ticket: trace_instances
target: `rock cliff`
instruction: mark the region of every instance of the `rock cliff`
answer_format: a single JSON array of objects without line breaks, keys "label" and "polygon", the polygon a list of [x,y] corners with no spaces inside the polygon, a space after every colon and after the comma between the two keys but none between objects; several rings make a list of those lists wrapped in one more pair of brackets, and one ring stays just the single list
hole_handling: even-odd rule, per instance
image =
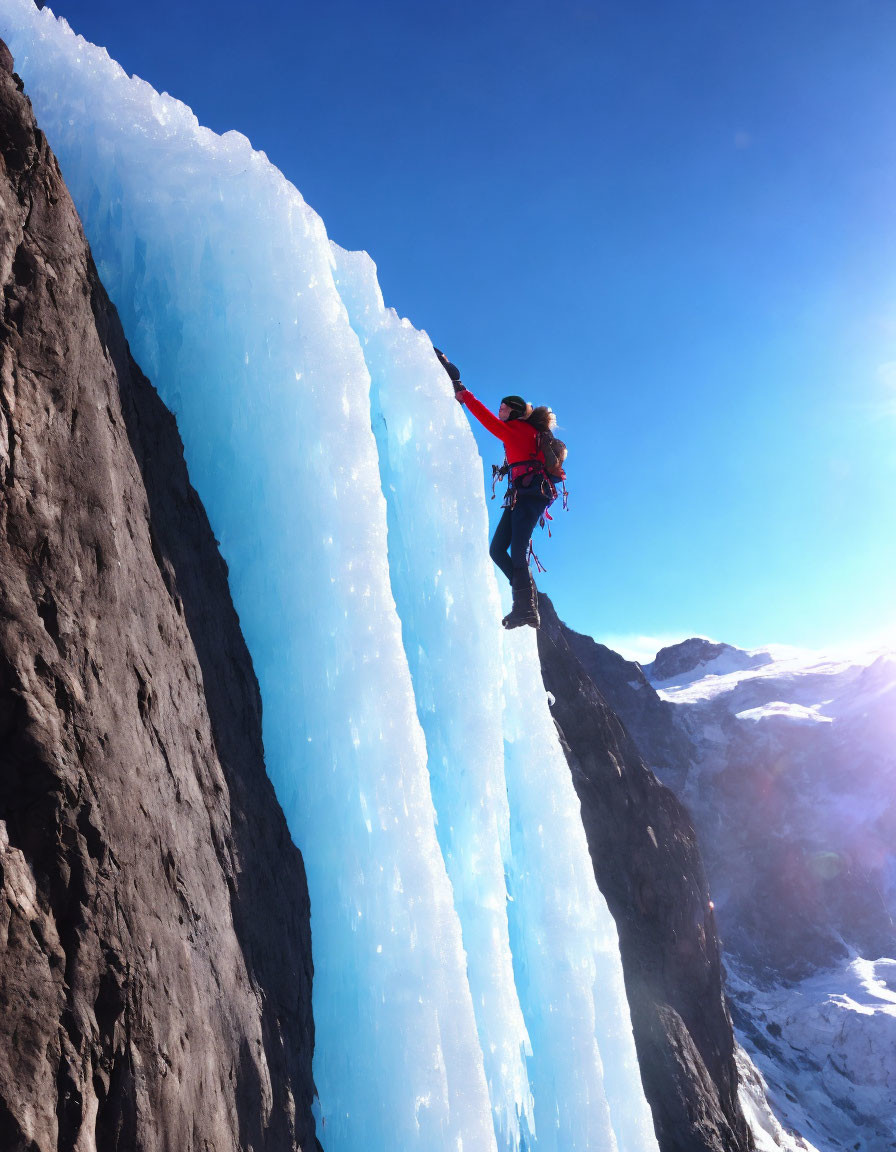
[{"label": "rock cliff", "polygon": [[597,882],[616,921],[639,1063],[662,1152],[740,1152],[754,1145],[738,1101],[733,1032],[723,993],[720,955],[713,910],[693,829],[687,814],[675,797],[645,766],[630,738],[570,647],[568,635],[546,595],[538,596],[542,622],[538,642],[545,687],[555,700],[552,707],[579,797]]},{"label": "rock cliff", "polygon": [[303,867],[265,774],[258,688],[228,592],[226,570],[199,499],[189,484],[176,424],[131,358],[118,321],[98,278],[73,205],[3,45],[0,56],[0,515],[0,1145],[6,1152],[59,1150],[314,1149],[309,905]]}]

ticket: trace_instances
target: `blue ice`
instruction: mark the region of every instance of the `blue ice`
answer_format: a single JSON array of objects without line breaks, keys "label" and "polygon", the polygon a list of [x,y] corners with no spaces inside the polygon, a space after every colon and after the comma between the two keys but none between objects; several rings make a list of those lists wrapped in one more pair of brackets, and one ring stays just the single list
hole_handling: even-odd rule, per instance
[{"label": "blue ice", "polygon": [[4,0],[0,26],[80,212],[102,278],[120,313],[133,353],[177,417],[188,464],[230,569],[231,589],[262,689],[267,767],[307,868],[312,905],[318,1135],[327,1152],[591,1152],[595,1149],[654,1152],[656,1143],[636,1061],[615,927],[595,883],[575,793],[549,712],[532,631],[502,632],[499,588],[487,553],[487,516],[476,444],[426,336],[385,308],[370,259],[331,245],[322,222],[276,168],[241,135],[203,129],[186,106],[123,72],[114,61],[29,0]]}]

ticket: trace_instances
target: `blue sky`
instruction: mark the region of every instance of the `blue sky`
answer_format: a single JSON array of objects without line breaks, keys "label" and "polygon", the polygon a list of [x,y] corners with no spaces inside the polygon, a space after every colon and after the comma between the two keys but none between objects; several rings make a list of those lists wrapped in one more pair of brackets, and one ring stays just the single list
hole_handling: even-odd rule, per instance
[{"label": "blue sky", "polygon": [[[423,0],[246,3],[168,0],[123,6],[119,0],[59,0],[51,7],[128,69],[190,104],[201,121],[219,132],[236,127],[268,154],[322,216],[333,240],[374,256],[387,303],[425,330],[460,364],[465,380],[486,403],[513,391],[554,407],[570,449],[571,510],[536,547],[548,570],[541,581],[570,625],[646,657],[654,642],[698,633],[749,647],[771,641],[818,647],[896,636],[896,215],[896,7],[884,0],[760,0],[753,3],[639,0],[432,4]],[[487,463],[498,457],[485,433],[479,437]]]}]

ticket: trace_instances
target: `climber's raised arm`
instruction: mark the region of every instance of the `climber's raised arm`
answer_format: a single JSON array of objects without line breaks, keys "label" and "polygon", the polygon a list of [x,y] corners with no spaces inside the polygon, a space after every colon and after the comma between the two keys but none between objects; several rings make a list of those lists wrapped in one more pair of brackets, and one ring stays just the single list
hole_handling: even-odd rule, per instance
[{"label": "climber's raised arm", "polygon": [[507,426],[505,422],[510,414],[506,404],[503,400],[497,417],[469,391],[465,388],[461,391],[456,393],[457,400],[466,407],[487,430],[500,439],[507,446]]}]

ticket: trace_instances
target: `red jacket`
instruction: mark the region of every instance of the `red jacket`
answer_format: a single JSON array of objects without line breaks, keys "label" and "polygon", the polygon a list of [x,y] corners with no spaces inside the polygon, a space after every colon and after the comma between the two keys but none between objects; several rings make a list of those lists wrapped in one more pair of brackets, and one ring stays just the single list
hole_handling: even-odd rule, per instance
[{"label": "red jacket", "polygon": [[[518,419],[502,421],[483,405],[469,390],[465,389],[457,397],[468,408],[484,427],[503,442],[508,463],[517,464],[535,459],[544,464],[544,454],[536,451],[537,430],[526,421]],[[525,474],[529,469],[529,465],[512,468],[512,479]]]}]

